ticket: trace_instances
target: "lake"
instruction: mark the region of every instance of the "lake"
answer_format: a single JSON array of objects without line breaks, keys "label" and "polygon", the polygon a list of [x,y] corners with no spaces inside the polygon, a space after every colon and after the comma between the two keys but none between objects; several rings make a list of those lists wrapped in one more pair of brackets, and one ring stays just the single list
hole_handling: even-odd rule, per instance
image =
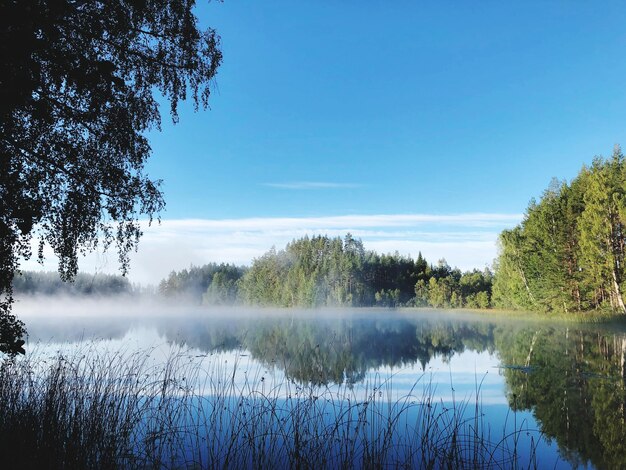
[{"label": "lake", "polygon": [[[155,448],[149,458],[165,467],[261,467],[267,465],[314,467],[352,467],[403,466],[436,468],[446,466],[517,468],[626,468],[625,419],[626,329],[617,327],[504,319],[487,314],[425,310],[356,309],[350,310],[273,310],[170,308],[91,301],[70,306],[64,303],[18,303],[16,311],[26,323],[30,334],[26,358],[34,375],[46,376],[48,367],[58,367],[60,356],[89,387],[95,382],[120,383],[119,376],[136,375],[142,391],[125,384],[138,397],[134,406],[152,410],[132,432],[135,454],[147,454],[137,443],[150,442]],[[167,427],[161,414],[166,409]]]}]

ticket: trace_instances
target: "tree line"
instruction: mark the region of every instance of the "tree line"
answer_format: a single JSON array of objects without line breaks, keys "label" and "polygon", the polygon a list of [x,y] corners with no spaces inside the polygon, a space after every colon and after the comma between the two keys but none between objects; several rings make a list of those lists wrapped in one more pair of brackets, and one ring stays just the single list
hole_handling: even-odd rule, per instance
[{"label": "tree line", "polygon": [[40,272],[26,271],[15,275],[13,288],[16,295],[42,295],[46,296],[59,295],[77,296],[86,295],[100,296],[121,295],[131,295],[136,294],[141,290],[137,287],[132,285],[126,277],[120,275],[100,274],[91,275],[84,273],[78,273],[72,282],[64,282],[57,272]]},{"label": "tree line", "polygon": [[198,304],[202,303],[207,304],[230,305],[238,303],[238,295],[239,285],[243,276],[247,271],[246,267],[229,264],[210,263],[199,267],[192,267],[178,271],[172,271],[169,276],[161,281],[158,286],[158,292],[162,297],[186,300]]},{"label": "tree line", "polygon": [[184,297],[197,303],[214,304],[242,304],[262,306],[299,307],[321,307],[328,306],[351,307],[383,306],[387,307],[414,306],[485,308],[490,306],[491,290],[493,275],[489,269],[463,272],[456,268],[451,268],[443,258],[435,265],[430,265],[420,253],[416,259],[398,254],[381,254],[365,249],[362,242],[348,234],[344,238],[323,236],[304,237],[293,241],[281,250],[272,249],[253,261],[249,268],[225,264],[211,264],[172,272],[159,285],[158,291],[165,297]]},{"label": "tree line", "polygon": [[[626,159],[617,145],[611,158],[596,157],[590,166],[584,166],[570,183],[554,179],[538,201],[531,199],[521,224],[499,235],[499,254],[494,264],[495,274],[489,269],[462,272],[442,259],[436,264],[429,264],[420,253],[416,259],[396,253],[381,254],[365,249],[363,243],[349,234],[344,237],[308,236],[294,240],[281,250],[273,248],[253,261],[250,267],[214,263],[173,272],[158,285],[158,293],[165,297],[186,299],[198,304],[245,305],[295,307],[429,306],[439,308],[486,308],[491,307],[546,312],[584,312],[594,310],[626,313],[623,293],[626,288]],[[15,278],[16,293],[54,293],[58,292],[89,293],[94,290],[106,293],[127,292],[130,287],[114,276],[96,279],[91,276],[78,279],[78,283],[67,289],[50,274],[27,273]]]},{"label": "tree line", "polygon": [[503,231],[499,237],[500,253],[496,262],[493,295],[494,304],[499,307],[547,312],[554,311],[570,312],[574,311],[607,310],[626,314],[623,296],[626,278],[625,258],[626,254],[626,163],[621,149],[616,145],[612,156],[607,159],[596,157],[590,167],[584,166],[576,177],[569,184],[554,179],[539,201],[531,200],[522,223],[512,229]]}]

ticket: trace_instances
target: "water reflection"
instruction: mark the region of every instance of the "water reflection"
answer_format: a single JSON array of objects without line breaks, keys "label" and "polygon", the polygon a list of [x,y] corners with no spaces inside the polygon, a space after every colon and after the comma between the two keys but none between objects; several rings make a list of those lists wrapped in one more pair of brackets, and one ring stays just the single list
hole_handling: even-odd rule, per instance
[{"label": "water reflection", "polygon": [[314,385],[343,384],[353,384],[362,381],[368,372],[386,367],[393,368],[411,367],[417,364],[424,370],[434,357],[440,357],[445,361],[451,357],[468,349],[477,352],[494,350],[493,329],[495,325],[485,322],[473,323],[401,316],[383,316],[371,314],[333,317],[326,314],[316,318],[309,316],[296,320],[282,316],[247,319],[234,323],[228,320],[210,321],[199,319],[185,325],[183,331],[178,323],[160,325],[161,331],[169,340],[195,347],[206,352],[224,349],[245,349],[263,365],[281,368],[287,376],[300,382]]},{"label": "water reflection", "polygon": [[[626,336],[623,329],[612,330],[578,325],[492,321],[470,315],[450,316],[437,312],[417,314],[366,311],[354,313],[323,312],[264,315],[227,313],[220,315],[163,316],[152,318],[148,322],[161,337],[171,344],[190,347],[207,354],[236,352],[251,356],[245,360],[277,371],[295,382],[316,386],[343,384],[350,386],[364,381],[374,373],[406,369],[412,378],[417,372],[454,362],[456,367],[464,362],[493,357],[492,373],[499,371],[501,383],[491,383],[490,393],[499,393],[512,411],[531,413],[545,435],[557,442],[561,456],[573,466],[590,464],[599,468],[626,468]],[[60,342],[92,337],[119,338],[140,324],[145,328],[147,319],[129,317],[88,321],[84,317],[75,317],[71,320],[43,319],[28,322],[32,340],[53,338]],[[476,370],[475,381],[483,380],[484,370]],[[451,367],[449,371],[452,381],[459,381]],[[467,383],[468,388],[476,387],[476,383]]]},{"label": "water reflection", "polygon": [[625,333],[596,330],[586,330],[579,327],[555,327],[541,326],[517,330],[500,329],[496,333],[496,343],[499,354],[504,364],[518,364],[529,368],[508,368],[503,370],[507,386],[507,397],[511,408],[515,410],[532,410],[544,433],[557,440],[563,456],[574,466],[589,461],[599,468],[626,468],[625,385],[625,369],[626,337]]}]

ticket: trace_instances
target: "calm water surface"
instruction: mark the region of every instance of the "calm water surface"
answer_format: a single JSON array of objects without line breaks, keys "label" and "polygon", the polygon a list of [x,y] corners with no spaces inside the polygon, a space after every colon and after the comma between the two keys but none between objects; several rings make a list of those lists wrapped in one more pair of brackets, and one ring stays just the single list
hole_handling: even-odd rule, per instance
[{"label": "calm water surface", "polygon": [[240,390],[289,395],[294,387],[283,387],[288,382],[325,394],[357,401],[377,392],[380,400],[396,403],[404,397],[430,397],[443,405],[464,404],[468,417],[477,409],[493,436],[516,435],[515,449],[524,465],[536,459],[540,468],[626,468],[626,333],[624,328],[573,324],[498,320],[485,315],[436,311],[343,310],[301,311],[248,311],[241,309],[206,310],[180,309],[175,312],[154,309],[141,313],[132,308],[91,303],[69,309],[60,305],[30,306],[23,303],[16,308],[30,330],[28,353],[39,358],[105,351],[131,354],[139,350],[156,368],[176,354],[197,365],[192,385],[201,393],[207,382],[232,375]]}]

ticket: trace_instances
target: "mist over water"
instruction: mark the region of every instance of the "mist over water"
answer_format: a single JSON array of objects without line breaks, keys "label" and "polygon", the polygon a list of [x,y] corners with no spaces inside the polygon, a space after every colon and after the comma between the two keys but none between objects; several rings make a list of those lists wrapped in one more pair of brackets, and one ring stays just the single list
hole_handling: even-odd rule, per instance
[{"label": "mist over water", "polygon": [[[501,393],[502,381],[497,369],[498,361],[494,354],[493,327],[484,317],[472,315],[472,328],[466,325],[468,313],[446,313],[430,311],[370,309],[289,309],[225,307],[207,307],[122,298],[104,299],[58,298],[30,298],[18,302],[16,311],[28,326],[28,354],[34,351],[53,353],[67,348],[96,347],[119,348],[125,351],[158,350],[161,358],[183,351],[193,357],[221,355],[246,366],[244,370],[257,370],[277,375],[277,380],[292,379],[299,383],[320,386],[359,385],[375,377],[393,378],[395,395],[402,393],[424,377],[424,382],[445,384],[438,393],[450,400],[450,378],[454,379],[456,389],[474,393],[478,381],[482,383],[484,398],[490,402],[506,403]],[[470,340],[474,343],[466,347],[464,340]]]},{"label": "mist over water", "polygon": [[[347,393],[351,400],[367,400],[373,389],[385,390],[381,399],[391,402],[428,392],[436,402],[452,404],[479,398],[481,414],[495,430],[522,425],[552,439],[551,443],[542,441],[534,451],[541,453],[542,462],[568,467],[586,463],[600,468],[622,463],[618,450],[625,444],[611,441],[609,436],[624,435],[624,423],[616,411],[626,403],[625,378],[626,335],[622,327],[590,326],[505,319],[475,312],[404,309],[335,309],[301,310],[267,308],[211,307],[159,302],[149,299],[109,298],[24,298],[17,302],[15,311],[28,327],[27,357],[50,357],[60,354],[144,354],[155,369],[165,366],[173,355],[197,367],[192,388],[202,395],[202,387],[217,377],[231,376],[238,393],[266,393],[270,390],[285,399],[292,393],[286,383],[339,397]],[[600,407],[598,403],[610,403],[610,408]]]}]

